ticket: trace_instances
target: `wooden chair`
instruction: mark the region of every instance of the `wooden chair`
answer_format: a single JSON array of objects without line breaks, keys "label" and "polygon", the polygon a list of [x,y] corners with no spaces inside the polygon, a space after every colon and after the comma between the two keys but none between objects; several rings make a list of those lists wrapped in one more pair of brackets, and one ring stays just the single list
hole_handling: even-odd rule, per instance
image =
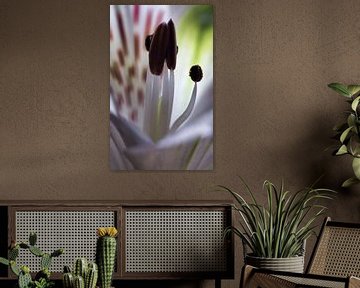
[{"label": "wooden chair", "polygon": [[245,288],[250,288],[299,287],[312,287],[351,288],[360,287],[360,248],[360,224],[344,223],[331,221],[331,218],[326,218],[323,225],[305,274],[286,272],[282,272],[260,269],[247,265],[243,268],[240,287]]}]

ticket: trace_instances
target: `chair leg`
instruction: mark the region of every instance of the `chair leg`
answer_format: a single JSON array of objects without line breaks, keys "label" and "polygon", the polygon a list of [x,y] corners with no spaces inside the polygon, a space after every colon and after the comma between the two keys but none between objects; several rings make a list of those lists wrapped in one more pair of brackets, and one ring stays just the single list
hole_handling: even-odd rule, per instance
[{"label": "chair leg", "polygon": [[253,267],[249,265],[244,265],[244,267],[242,269],[241,277],[240,281],[239,288],[245,288],[249,285],[251,277],[253,273],[254,267]]}]

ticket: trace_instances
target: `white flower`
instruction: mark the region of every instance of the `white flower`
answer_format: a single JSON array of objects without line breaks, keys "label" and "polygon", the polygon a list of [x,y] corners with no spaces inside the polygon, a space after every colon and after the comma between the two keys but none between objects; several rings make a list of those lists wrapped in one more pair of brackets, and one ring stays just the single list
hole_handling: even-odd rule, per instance
[{"label": "white flower", "polygon": [[[212,78],[212,15],[208,16],[211,22],[194,29],[189,23],[189,14],[203,12],[204,5],[189,9],[190,5],[186,7],[176,5],[177,10],[186,11],[182,15],[188,23],[183,24],[181,28],[184,32],[178,37],[180,41],[176,43],[175,22],[181,19],[172,11],[173,7],[164,5],[124,5],[110,7],[110,165],[113,170],[209,170],[213,168],[213,121]],[[187,87],[192,83],[188,75],[189,67],[184,71],[184,63],[194,60],[204,69],[204,80],[198,84],[196,79],[190,94]],[[201,74],[200,66],[195,66],[192,74]],[[198,41],[200,31],[207,34],[203,41]],[[189,42],[189,33],[198,37]],[[201,45],[210,38],[211,43],[206,46]],[[146,52],[145,41],[150,51]],[[174,22],[169,16],[174,16]]]}]

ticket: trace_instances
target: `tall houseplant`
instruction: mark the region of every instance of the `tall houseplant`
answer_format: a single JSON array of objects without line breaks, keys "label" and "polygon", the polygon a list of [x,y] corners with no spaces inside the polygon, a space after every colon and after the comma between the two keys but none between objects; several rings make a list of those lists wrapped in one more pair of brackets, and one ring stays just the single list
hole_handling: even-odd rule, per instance
[{"label": "tall houseplant", "polygon": [[247,184],[242,180],[246,190],[252,201],[247,201],[240,194],[229,188],[221,185],[220,188],[230,193],[234,198],[236,202],[233,206],[240,216],[239,227],[232,226],[226,229],[226,233],[232,232],[241,238],[245,247],[248,247],[251,253],[245,255],[245,263],[258,267],[276,270],[283,270],[295,272],[303,272],[304,262],[304,243],[314,231],[315,225],[315,220],[324,213],[326,207],[317,203],[320,199],[331,199],[331,195],[334,191],[327,189],[323,189],[305,188],[295,193],[289,191],[285,191],[283,183],[279,189],[272,183],[267,180],[263,183],[267,196],[267,202],[265,206],[260,204]]},{"label": "tall houseplant", "polygon": [[354,177],[352,177],[343,182],[342,186],[345,187],[360,183],[360,108],[359,104],[360,100],[360,85],[346,85],[339,83],[332,83],[327,86],[339,94],[345,97],[347,102],[350,104],[350,109],[346,113],[347,117],[345,122],[338,125],[334,127],[334,131],[336,131],[336,137],[339,141],[339,145],[334,152],[334,155],[340,156],[341,155],[350,155],[352,158],[352,166],[354,174]]}]

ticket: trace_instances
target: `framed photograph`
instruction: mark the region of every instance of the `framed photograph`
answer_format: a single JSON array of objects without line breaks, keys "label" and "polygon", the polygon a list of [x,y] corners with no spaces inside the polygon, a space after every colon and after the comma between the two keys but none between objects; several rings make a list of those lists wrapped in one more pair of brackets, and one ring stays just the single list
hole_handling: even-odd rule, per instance
[{"label": "framed photograph", "polygon": [[117,170],[213,170],[213,7],[209,5],[110,5],[110,12],[110,158],[110,169]]}]

